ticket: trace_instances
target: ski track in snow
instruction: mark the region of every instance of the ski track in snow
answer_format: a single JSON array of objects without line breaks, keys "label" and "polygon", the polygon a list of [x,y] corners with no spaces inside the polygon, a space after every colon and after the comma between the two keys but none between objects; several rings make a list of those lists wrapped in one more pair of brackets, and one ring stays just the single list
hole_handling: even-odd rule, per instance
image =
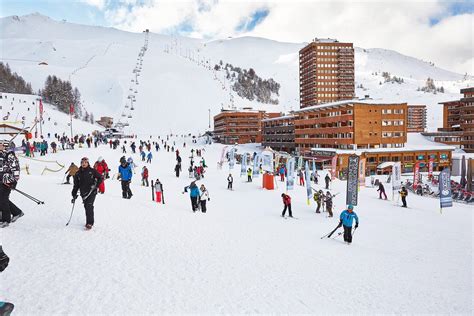
[{"label": "ski track in snow", "polygon": [[[372,198],[378,194],[373,188],[361,188],[357,210],[361,222],[351,246],[344,244],[340,235],[337,241],[319,238],[336,227],[344,202],[345,182],[334,182],[333,192],[342,192],[335,199],[335,218],[328,219],[326,213],[314,214],[315,204],[306,205],[305,188],[298,186],[288,193],[293,197],[293,213],[299,220],[284,220],[280,217],[282,206],[280,195],[284,188],[279,181],[276,191],[265,191],[260,188],[261,177],[248,184],[234,169],[234,191],[226,190],[227,167],[217,171],[216,166],[222,145],[207,146],[204,155],[209,168],[203,181],[209,190],[211,200],[206,214],[191,212],[188,194],[182,194],[183,187],[190,182],[186,171],[177,179],[173,173],[175,154],[161,151],[154,156],[150,171],[150,181],[158,176],[164,185],[166,205],[158,205],[150,200],[151,188],[140,187],[139,173],[143,164],[137,154],[133,156],[138,165],[131,187],[134,194],[131,200],[122,200],[119,180],[106,180],[106,193],[95,198],[95,227],[87,233],[83,228],[85,219],[83,205],[78,199],[71,224],[65,226],[70,213],[71,185],[60,185],[64,172],[40,174],[46,163],[28,161],[32,175],[23,175],[18,188],[44,200],[45,206],[37,206],[13,191],[11,197],[25,212],[25,216],[2,231],[2,243],[11,260],[10,266],[0,277],[2,288],[0,299],[15,302],[17,314],[53,315],[59,314],[239,313],[472,313],[472,209],[459,203],[439,215],[438,200],[408,195],[409,210]],[[116,173],[121,152],[102,146],[98,149],[80,149],[62,152],[39,159],[56,160],[66,165],[88,155],[93,162],[100,155],[108,162],[112,176]],[[188,166],[189,149],[180,147],[184,171]]]}]

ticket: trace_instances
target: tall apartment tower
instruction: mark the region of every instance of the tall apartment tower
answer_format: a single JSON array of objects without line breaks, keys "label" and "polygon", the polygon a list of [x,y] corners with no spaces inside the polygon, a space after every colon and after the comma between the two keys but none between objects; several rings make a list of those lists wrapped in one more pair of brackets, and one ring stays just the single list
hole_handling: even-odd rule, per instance
[{"label": "tall apartment tower", "polygon": [[354,75],[354,51],[352,43],[341,43],[334,39],[313,39],[315,40],[299,51],[300,97],[300,108],[303,108],[320,104],[345,100],[349,100],[355,98]]}]

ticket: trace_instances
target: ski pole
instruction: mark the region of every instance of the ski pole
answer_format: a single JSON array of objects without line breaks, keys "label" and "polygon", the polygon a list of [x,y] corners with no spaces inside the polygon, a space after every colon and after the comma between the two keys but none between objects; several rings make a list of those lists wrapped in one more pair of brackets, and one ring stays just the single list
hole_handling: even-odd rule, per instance
[{"label": "ski pole", "polygon": [[355,228],[354,229],[352,233],[352,237],[353,237],[357,229],[357,227]]},{"label": "ski pole", "polygon": [[71,212],[68,222],[67,221],[66,226],[68,226],[72,218],[74,210],[76,198],[75,200],[74,198]]},{"label": "ski pole", "polygon": [[26,193],[15,188],[11,188],[21,194],[27,198],[38,204],[38,205],[43,204],[44,204],[44,202]]}]

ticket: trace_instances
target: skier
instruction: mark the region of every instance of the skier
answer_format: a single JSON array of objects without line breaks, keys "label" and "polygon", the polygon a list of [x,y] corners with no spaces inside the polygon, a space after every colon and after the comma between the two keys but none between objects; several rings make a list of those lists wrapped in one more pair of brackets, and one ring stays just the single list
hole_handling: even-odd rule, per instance
[{"label": "skier", "polygon": [[333,217],[332,207],[333,205],[333,200],[332,202],[333,197],[329,191],[327,191],[325,199],[326,210],[329,214],[328,218],[329,217]]},{"label": "skier", "polygon": [[142,186],[144,186],[149,187],[149,183],[148,178],[149,174],[148,170],[146,166],[144,166],[142,170],[142,174],[141,172],[142,178]]},{"label": "skier", "polygon": [[140,153],[142,161],[145,161],[146,155],[144,151],[141,151]]},{"label": "skier", "polygon": [[188,191],[189,188],[190,192],[190,196],[193,213],[194,211],[195,213],[198,208],[198,197],[200,196],[200,192],[199,189],[196,184],[195,181],[192,181],[190,185],[184,188],[184,192],[183,193]]},{"label": "skier", "polygon": [[174,169],[176,176],[177,177],[179,178],[180,171],[181,167],[180,169],[180,164],[176,164],[175,168]]},{"label": "skier", "polygon": [[[10,315],[14,308],[14,305],[11,303],[0,301],[0,315],[4,315],[6,316]],[[7,267],[9,263],[9,258],[4,252],[1,245],[0,246],[0,272],[3,272]]]},{"label": "skier", "polygon": [[326,174],[325,179],[325,189],[328,190],[329,188],[329,183],[331,182],[331,178],[330,178],[329,174]]},{"label": "skier", "polygon": [[147,163],[151,163],[153,156],[151,152],[151,150],[147,155]]},{"label": "skier", "polygon": [[125,199],[130,199],[133,195],[130,188],[130,185],[133,173],[132,170],[131,166],[124,158],[120,161],[121,163],[118,169],[119,175],[119,180],[121,180],[122,193],[122,197]]},{"label": "skier", "polygon": [[156,179],[156,181],[154,185],[156,197],[156,202],[158,203],[162,203],[162,198],[163,186],[159,179]]},{"label": "skier", "polygon": [[317,171],[318,170],[314,170],[313,175],[313,180],[316,186],[317,184],[318,186],[319,175]]},{"label": "skier", "polygon": [[300,168],[298,171],[299,183],[299,185],[304,186],[305,184],[304,178],[304,174],[302,170]]},{"label": "skier", "polygon": [[66,180],[65,184],[70,184],[70,178],[75,176],[74,175],[78,172],[77,171],[80,169],[72,162],[70,166],[65,173],[65,174],[69,174],[66,176]]},{"label": "skier", "polygon": [[313,197],[317,204],[317,206],[316,213],[320,213],[321,204],[322,204],[324,198],[324,194],[322,190],[320,190],[315,192]]},{"label": "skier", "polygon": [[188,168],[189,178],[193,178],[194,176],[194,172],[192,166],[191,166]]},{"label": "skier", "polygon": [[282,193],[281,196],[283,201],[284,207],[281,217],[285,217],[286,210],[288,209],[289,215],[289,217],[293,218],[292,214],[291,205],[291,197],[288,195],[284,193]]},{"label": "skier", "polygon": [[343,226],[344,232],[344,241],[349,244],[352,242],[352,230],[353,220],[355,219],[356,223],[355,225],[355,229],[357,229],[359,224],[359,220],[357,214],[353,211],[353,207],[352,205],[348,205],[347,210],[345,210],[341,213],[339,227]]},{"label": "skier", "polygon": [[408,194],[408,192],[405,186],[403,186],[401,190],[400,192],[399,190],[400,197],[401,195],[402,203],[403,203],[402,207],[407,208],[407,205],[406,198]]},{"label": "skier", "polygon": [[102,176],[95,169],[91,168],[88,158],[85,157],[81,159],[81,166],[77,172],[74,177],[74,186],[72,190],[72,203],[74,203],[78,196],[77,194],[79,190],[83,201],[85,209],[86,215],[86,224],[85,229],[90,230],[94,224],[94,203],[96,196],[97,192],[97,188],[103,180]]},{"label": "skier", "polygon": [[201,211],[202,213],[206,213],[207,210],[206,205],[207,201],[210,201],[209,194],[203,183],[202,185],[201,183],[200,190],[201,191],[199,200],[200,204]]},{"label": "skier", "polygon": [[20,171],[19,161],[12,150],[9,150],[9,147],[12,147],[10,141],[5,140],[0,142],[0,181],[3,183],[0,183],[0,210],[2,213],[2,219],[0,223],[0,228],[7,227],[11,222],[15,222],[19,218],[25,214],[18,207],[9,200],[10,191],[15,188],[19,179]]},{"label": "skier", "polygon": [[252,182],[252,169],[250,168],[248,168],[247,173],[248,178],[247,182]]},{"label": "skier", "polygon": [[382,199],[382,195],[383,195],[385,200],[387,200],[387,196],[385,192],[385,189],[381,180],[379,183],[379,186],[377,190],[379,193],[379,199]]},{"label": "skier", "polygon": [[227,189],[232,190],[233,180],[232,174],[229,174],[228,179],[227,177],[228,185]]},{"label": "skier", "polygon": [[104,181],[101,182],[98,187],[99,193],[104,194],[105,192],[105,179],[108,178],[108,167],[105,161],[102,157],[99,157],[94,165],[94,169],[102,176]]},{"label": "skier", "polygon": [[284,182],[285,178],[285,168],[282,164],[279,169],[280,178],[281,182]]}]

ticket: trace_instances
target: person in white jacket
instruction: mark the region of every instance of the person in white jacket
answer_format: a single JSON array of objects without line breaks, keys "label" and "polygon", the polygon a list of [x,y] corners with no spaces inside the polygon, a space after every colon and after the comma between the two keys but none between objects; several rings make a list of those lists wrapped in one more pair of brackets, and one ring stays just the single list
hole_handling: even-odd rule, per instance
[{"label": "person in white jacket", "polygon": [[200,187],[201,194],[200,195],[200,205],[202,213],[206,213],[207,210],[206,205],[207,201],[210,201],[209,194],[203,183]]}]

